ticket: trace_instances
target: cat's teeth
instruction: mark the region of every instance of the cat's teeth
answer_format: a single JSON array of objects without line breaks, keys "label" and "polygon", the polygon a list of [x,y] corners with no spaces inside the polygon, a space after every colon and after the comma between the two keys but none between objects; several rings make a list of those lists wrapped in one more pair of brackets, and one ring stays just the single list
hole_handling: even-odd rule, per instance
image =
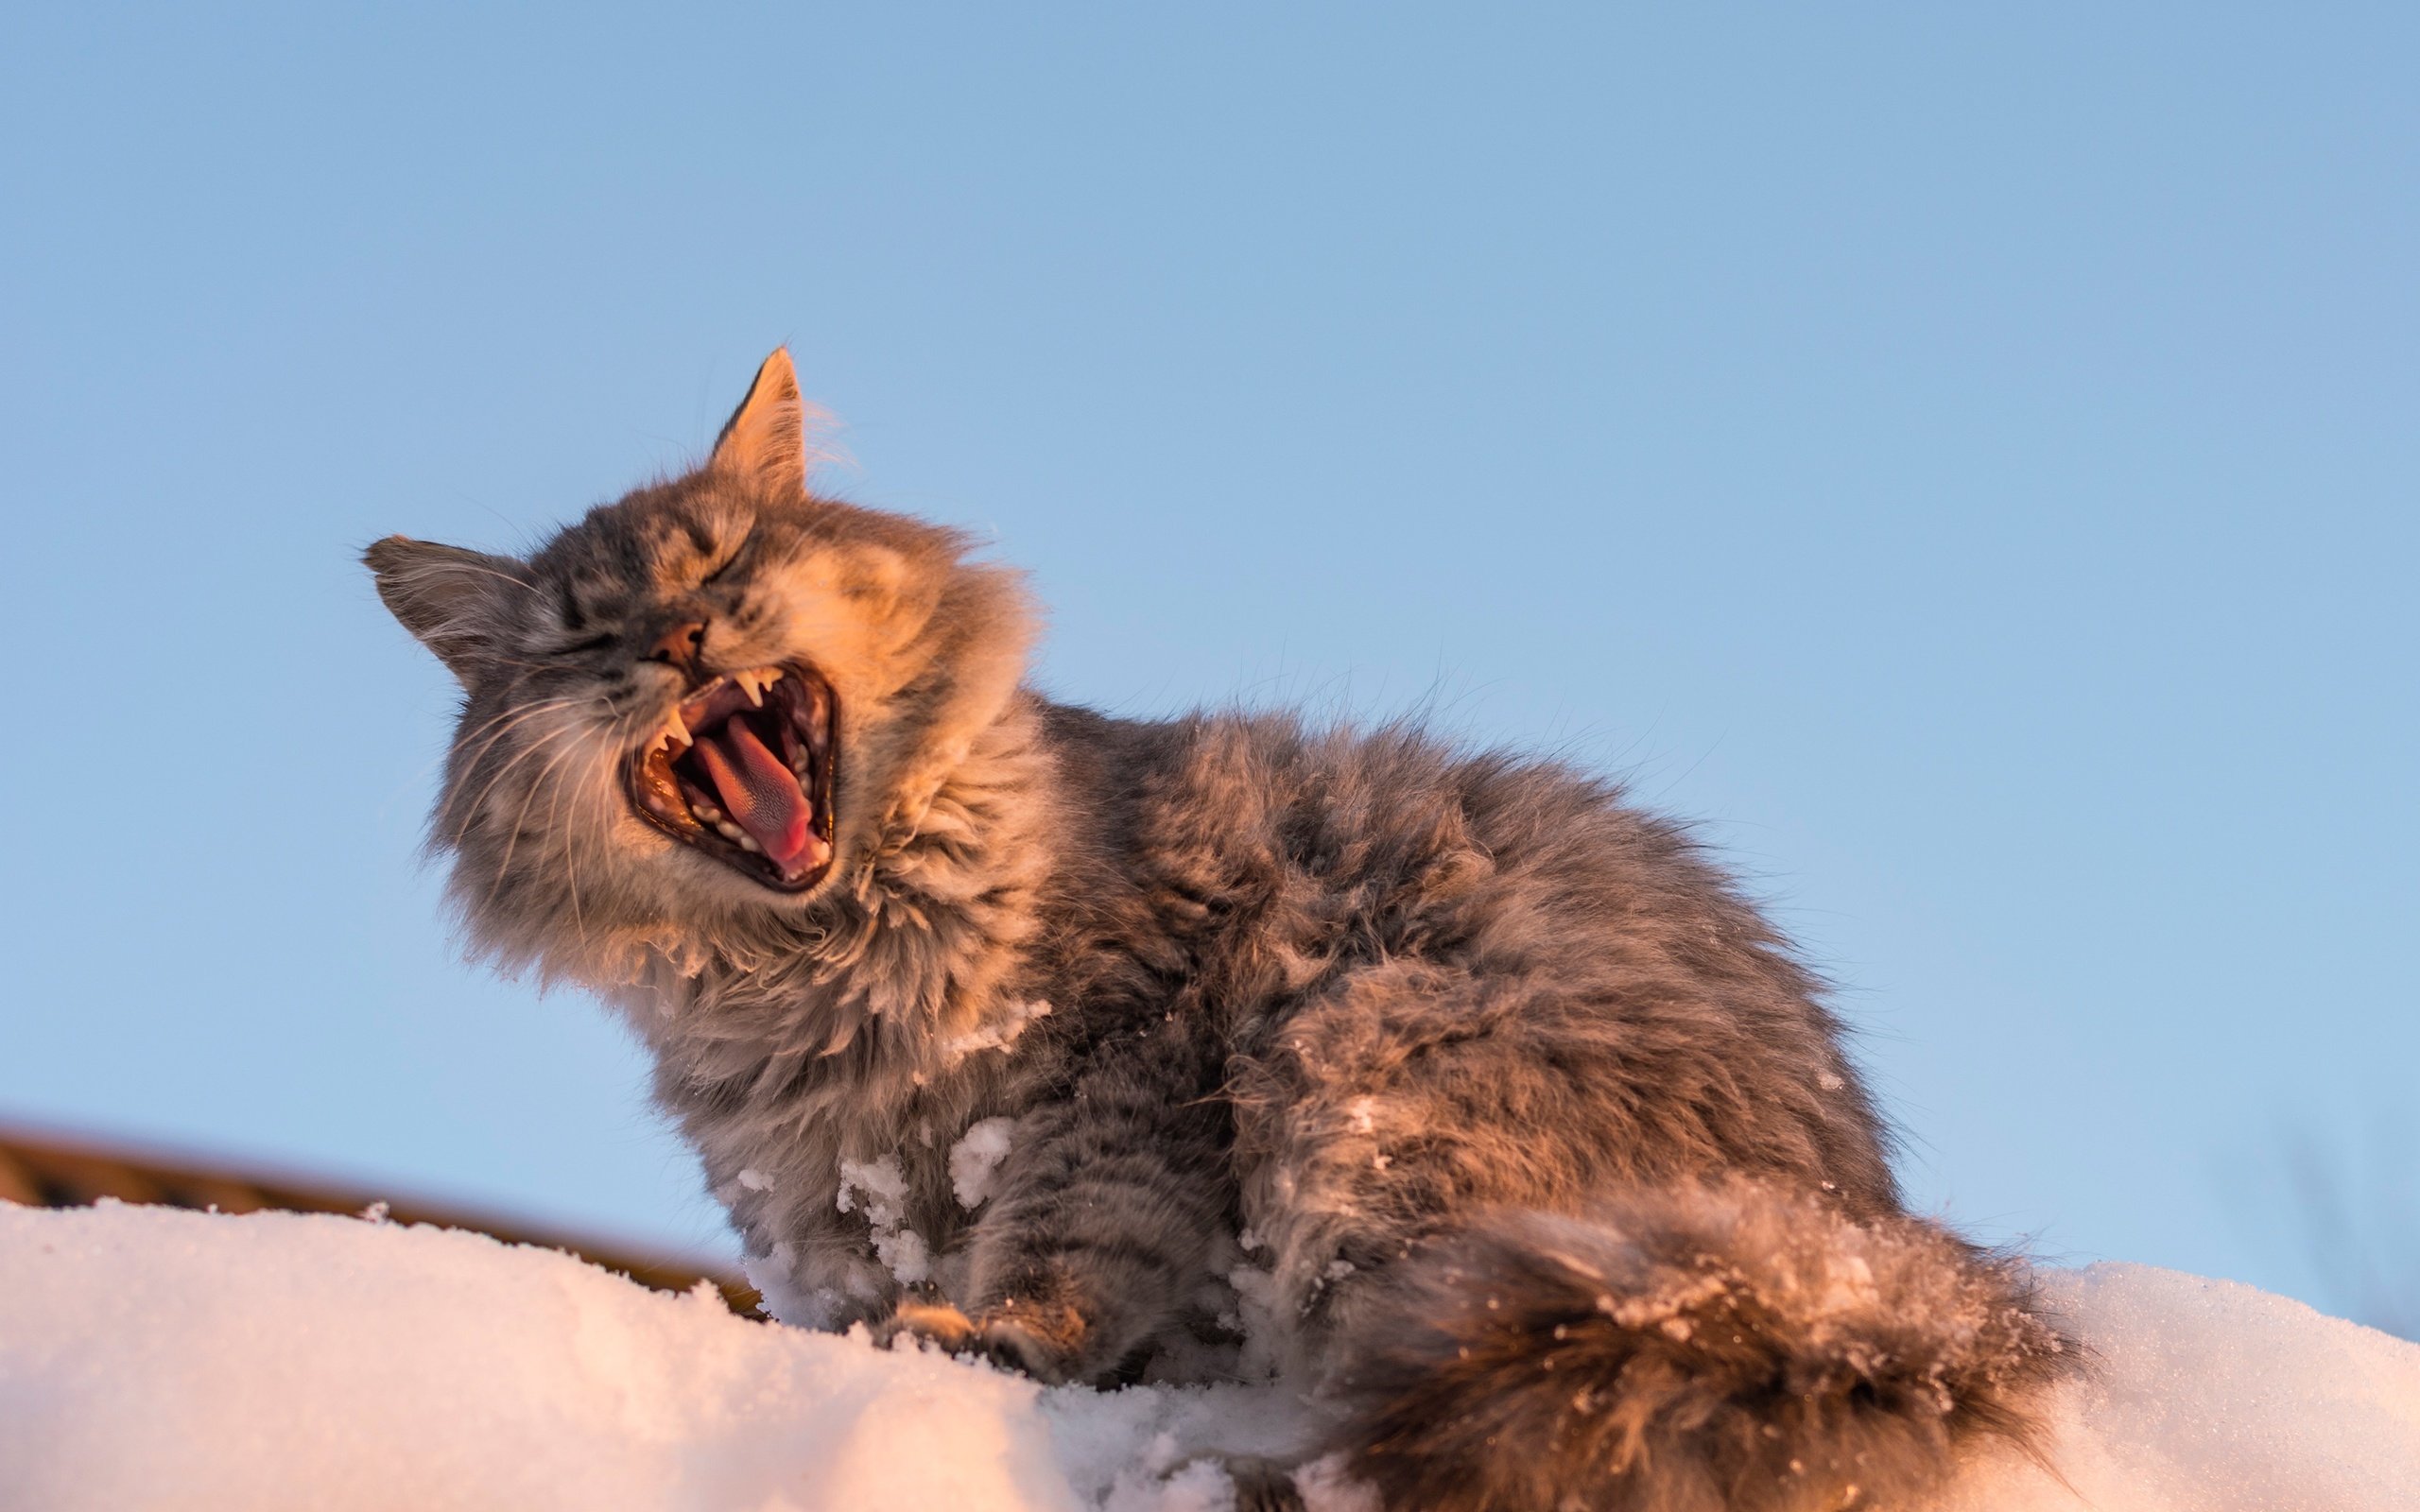
[{"label": "cat's teeth", "polygon": [[691,735],[677,708],[667,712],[661,743],[667,748],[676,746],[685,748],[693,743]]},{"label": "cat's teeth", "polygon": [[693,802],[689,805],[694,815],[709,824],[720,823],[726,819],[724,814],[713,804],[701,802]]},{"label": "cat's teeth", "polygon": [[766,692],[782,679],[783,673],[780,668],[764,668],[739,671],[731,675],[731,681],[746,694],[753,707],[762,708]]},{"label": "cat's teeth", "polygon": [[737,836],[736,842],[743,850],[752,853],[761,853],[761,847],[750,836],[743,833]]},{"label": "cat's teeth", "polygon": [[745,846],[752,846],[753,842],[736,824],[725,819],[713,820],[715,829],[726,838]]}]

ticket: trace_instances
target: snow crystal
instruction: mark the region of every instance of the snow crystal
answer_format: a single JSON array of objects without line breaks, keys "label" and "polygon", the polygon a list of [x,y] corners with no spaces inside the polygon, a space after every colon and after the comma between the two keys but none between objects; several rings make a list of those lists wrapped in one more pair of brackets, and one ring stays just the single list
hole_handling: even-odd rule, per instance
[{"label": "snow crystal", "polygon": [[954,1063],[977,1053],[1010,1049],[1032,1022],[1050,1014],[1053,1006],[1046,1001],[1035,1000],[1008,1005],[999,1017],[966,1033],[949,1038],[941,1046],[945,1062]]},{"label": "snow crystal", "polygon": [[[810,1512],[925,1506],[988,1512],[1210,1512],[1232,1504],[1224,1456],[1298,1456],[1324,1426],[1319,1412],[1283,1386],[1047,1390],[976,1364],[732,1317],[713,1291],[659,1295],[567,1256],[458,1232],[320,1215],[218,1215],[133,1207],[47,1211],[0,1204],[0,1506],[14,1512],[92,1512],[143,1505],[205,1512],[448,1507],[473,1512]],[[2092,1352],[2098,1371],[2053,1401],[2052,1476],[2010,1453],[1977,1460],[1929,1512],[2406,1512],[2420,1504],[2420,1349],[2241,1286],[2133,1266],[2047,1273],[2045,1290]],[[1311,1512],[1375,1512],[1369,1495],[1325,1460],[1301,1477]],[[852,1179],[853,1211],[894,1202],[878,1160]],[[1247,1300],[1267,1303],[1267,1273],[1237,1271]]]},{"label": "snow crystal", "polygon": [[1263,1380],[1276,1376],[1280,1364],[1277,1282],[1270,1271],[1248,1264],[1231,1268],[1226,1279],[1236,1298],[1234,1311],[1238,1325],[1233,1330],[1242,1337],[1237,1371],[1247,1379]]},{"label": "snow crystal", "polygon": [[904,1285],[916,1285],[925,1280],[930,1275],[930,1251],[925,1240],[914,1230],[902,1228],[887,1234],[877,1231],[873,1240],[878,1260]]},{"label": "snow crystal", "polygon": [[750,1285],[757,1291],[763,1310],[771,1316],[797,1326],[814,1329],[833,1329],[851,1314],[847,1297],[828,1286],[809,1292],[800,1289],[793,1278],[798,1257],[795,1244],[777,1241],[767,1255],[742,1257],[741,1268]]},{"label": "snow crystal", "polygon": [[900,1161],[895,1155],[886,1155],[865,1163],[842,1158],[838,1163],[839,1182],[836,1205],[842,1213],[857,1211],[860,1193],[870,1199],[865,1211],[870,1223],[876,1226],[896,1225],[908,1189]]},{"label": "snow crystal", "polygon": [[752,1191],[767,1191],[772,1186],[771,1178],[752,1168],[742,1168],[735,1174],[735,1179],[740,1187]]},{"label": "snow crystal", "polygon": [[929,1278],[931,1255],[924,1236],[905,1227],[908,1183],[897,1156],[885,1155],[869,1162],[840,1160],[837,1206],[841,1212],[859,1211],[860,1199],[877,1258],[903,1285],[916,1285]]},{"label": "snow crystal", "polygon": [[947,1153],[948,1170],[959,1203],[970,1211],[981,1205],[991,1194],[994,1172],[1011,1151],[1015,1119],[993,1116],[972,1125]]},{"label": "snow crystal", "polygon": [[1376,1489],[1347,1477],[1342,1454],[1331,1454],[1310,1461],[1296,1473],[1296,1482],[1307,1507],[1320,1512],[1384,1512]]}]

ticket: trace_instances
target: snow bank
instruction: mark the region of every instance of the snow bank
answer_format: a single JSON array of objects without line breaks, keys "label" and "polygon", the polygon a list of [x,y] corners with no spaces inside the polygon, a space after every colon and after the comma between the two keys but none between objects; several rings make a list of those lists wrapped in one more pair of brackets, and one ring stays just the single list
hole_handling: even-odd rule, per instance
[{"label": "snow bank", "polygon": [[[1213,1452],[1284,1452],[1313,1426],[1303,1404],[1275,1388],[1050,1390],[969,1365],[737,1319],[712,1294],[664,1297],[557,1253],[508,1246],[479,1235],[317,1215],[217,1216],[127,1206],[52,1212],[0,1205],[0,1506],[18,1512],[92,1509],[700,1509],[933,1508],[1212,1512],[1229,1501]],[[2018,1461],[1975,1465],[1942,1512],[2152,1512],[2420,1508],[2420,1349],[2246,1288],[2128,1265],[2059,1275],[2053,1289],[2102,1362],[2100,1379],[2062,1400],[2055,1459],[2067,1486]],[[1317,1512],[1343,1512],[1360,1498],[1333,1482],[1312,1495]]]},{"label": "snow bank", "polygon": [[2000,1462],[1974,1467],[1945,1501],[1941,1512],[2420,1512],[2420,1347],[2248,1286],[2138,1265],[2100,1263],[2079,1272],[2052,1272],[2051,1296],[2098,1359],[2096,1379],[2066,1393],[2055,1408],[2057,1480],[2029,1465]]}]

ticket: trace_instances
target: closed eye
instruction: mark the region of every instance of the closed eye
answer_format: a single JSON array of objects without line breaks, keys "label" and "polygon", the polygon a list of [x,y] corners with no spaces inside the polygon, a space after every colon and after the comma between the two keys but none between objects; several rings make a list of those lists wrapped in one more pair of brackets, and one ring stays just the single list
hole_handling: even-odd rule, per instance
[{"label": "closed eye", "polygon": [[758,537],[756,527],[752,526],[751,530],[735,550],[700,581],[700,588],[711,586],[727,574],[746,557]]},{"label": "closed eye", "polygon": [[554,654],[565,656],[581,654],[607,649],[615,644],[617,638],[612,634],[600,634],[576,643],[555,648]]}]

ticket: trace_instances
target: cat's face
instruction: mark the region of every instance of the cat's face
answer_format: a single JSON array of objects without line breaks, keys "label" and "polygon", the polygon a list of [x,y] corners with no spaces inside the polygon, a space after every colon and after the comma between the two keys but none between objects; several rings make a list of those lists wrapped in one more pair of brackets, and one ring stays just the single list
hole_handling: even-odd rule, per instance
[{"label": "cat's face", "polygon": [[786,354],[774,354],[703,469],[596,509],[525,560],[389,538],[367,553],[389,608],[457,674],[466,696],[431,838],[455,855],[454,893],[487,945],[520,959],[561,954],[570,934],[591,948],[759,912],[804,907],[875,839],[937,753],[997,710],[1017,680],[1029,623],[1017,584],[1000,569],[963,562],[958,536],[913,521],[811,497],[804,489],[800,404]]}]

